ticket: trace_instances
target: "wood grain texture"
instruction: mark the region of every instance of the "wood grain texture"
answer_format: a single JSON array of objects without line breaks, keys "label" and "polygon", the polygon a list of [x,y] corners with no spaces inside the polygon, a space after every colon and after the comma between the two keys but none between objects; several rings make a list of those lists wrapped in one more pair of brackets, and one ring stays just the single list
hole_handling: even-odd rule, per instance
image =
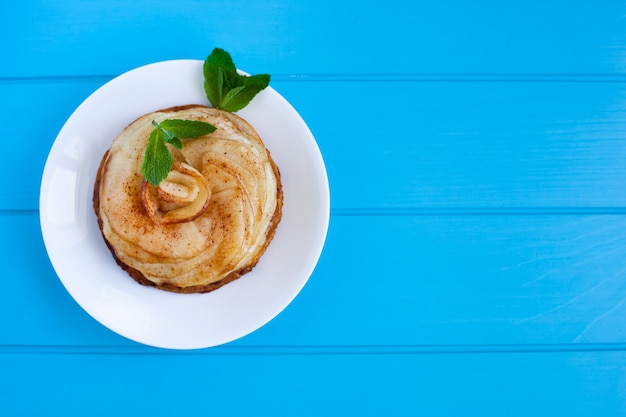
[{"label": "wood grain texture", "polygon": [[[0,17],[0,105],[4,148],[11,156],[0,163],[0,277],[3,283],[0,304],[0,416],[62,415],[67,416],[153,415],[366,416],[395,415],[626,416],[626,325],[626,192],[626,5],[621,1],[588,2],[542,1],[341,2],[249,1],[127,1],[28,0],[9,3]],[[63,123],[86,97],[113,77],[143,64],[178,58],[203,59],[215,45],[227,49],[244,71],[272,73],[272,86],[295,106],[314,133],[327,165],[331,190],[331,221],[327,242],[315,273],[293,303],[267,325],[240,340],[216,348],[182,352],[145,347],[113,333],[87,315],[63,288],[46,255],[39,226],[39,187],[46,156]]]},{"label": "wood grain texture", "polygon": [[275,74],[387,74],[408,73],[431,74],[624,74],[624,30],[622,17],[626,11],[624,4],[616,0],[594,3],[555,1],[510,2],[502,3],[494,0],[423,2],[392,1],[383,5],[375,1],[353,2],[319,1],[313,4],[287,0],[221,2],[190,0],[179,1],[174,8],[171,2],[160,0],[149,4],[119,0],[84,2],[73,0],[27,1],[12,4],[10,12],[4,14],[0,26],[0,40],[6,61],[0,68],[0,77],[21,77],[117,74],[146,63],[174,58],[204,58],[212,46],[220,46],[234,53],[241,68],[251,71],[262,70]]},{"label": "wood grain texture", "polygon": [[[626,208],[626,114],[626,84],[591,82],[511,82],[317,81],[279,80],[271,84],[289,100],[301,114],[315,135],[324,156],[332,188],[332,207],[338,209],[417,209],[580,208]],[[38,207],[39,184],[48,151],[65,120],[80,103],[106,80],[62,80],[41,82],[0,83],[0,94],[16,98],[10,102],[0,102],[0,111],[14,121],[4,128],[7,136],[17,138],[6,144],[20,157],[7,159],[0,167],[0,175],[6,176],[21,169],[25,159],[31,168],[17,181],[0,182],[0,193],[12,197],[0,200],[0,210],[34,209]],[[330,98],[341,105],[319,107]],[[38,123],[31,123],[32,114],[38,114]]]},{"label": "wood grain texture", "polygon": [[[378,416],[392,412],[396,416],[433,415],[441,416],[466,414],[523,416],[584,415],[620,416],[625,414],[624,352],[566,352],[560,353],[377,355],[265,355],[207,354],[156,354],[140,355],[107,353],[93,354],[30,354],[12,353],[4,355],[3,374],[12,382],[1,392],[5,415],[23,416],[61,413],[68,417],[89,415],[96,417],[120,413],[131,415],[178,415],[183,409],[186,414],[207,415],[222,411],[232,416],[266,415],[281,416],[341,416],[345,415]],[[163,400],[164,391],[173,396],[172,390],[185,392],[177,395],[180,400]],[[110,398],[103,402],[103,392]]]},{"label": "wood grain texture", "polygon": [[[325,251],[316,270],[303,291],[287,309],[262,329],[234,343],[238,346],[420,346],[501,346],[505,351],[508,345],[626,344],[626,329],[622,323],[626,308],[626,291],[623,249],[626,244],[626,217],[607,215],[415,215],[409,216],[333,216]],[[21,319],[0,324],[0,343],[8,345],[32,345],[127,346],[133,344],[120,337],[115,337],[81,310],[65,291],[51,268],[38,232],[38,218],[34,215],[0,216],[0,228],[18,237],[4,252],[11,261],[4,270],[7,277],[21,277],[7,281],[0,302]]]}]

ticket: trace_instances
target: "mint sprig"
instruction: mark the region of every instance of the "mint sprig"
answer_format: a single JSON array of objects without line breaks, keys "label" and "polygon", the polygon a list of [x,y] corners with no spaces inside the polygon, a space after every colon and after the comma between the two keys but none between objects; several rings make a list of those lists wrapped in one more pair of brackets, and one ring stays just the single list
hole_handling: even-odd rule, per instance
[{"label": "mint sprig", "polygon": [[[203,68],[205,93],[213,107],[230,112],[235,112],[245,107],[258,93],[269,85],[270,79],[270,74],[261,74],[249,76],[239,74],[229,53],[219,48],[215,48],[205,60]],[[158,123],[153,121],[154,128],[149,137],[142,164],[142,173],[146,181],[153,185],[157,186],[167,177],[173,166],[172,156],[166,144],[170,144],[178,149],[182,149],[183,145],[182,139],[190,139],[205,135],[215,131],[216,127],[208,123],[192,120],[170,119]]]},{"label": "mint sprig", "polygon": [[249,76],[239,74],[229,53],[219,48],[215,48],[206,59],[203,66],[204,78],[204,88],[208,99],[214,108],[218,108],[230,112],[235,112],[245,107],[258,93],[269,85],[270,79],[270,74],[261,74]]},{"label": "mint sprig", "polygon": [[181,139],[190,139],[199,137],[210,133],[216,130],[216,127],[211,124],[205,122],[193,120],[169,119],[159,123],[152,121],[154,128],[149,137],[142,164],[142,173],[145,179],[152,185],[157,186],[167,177],[173,166],[173,160],[170,151],[166,145],[167,142],[178,149],[183,149],[183,143]]}]

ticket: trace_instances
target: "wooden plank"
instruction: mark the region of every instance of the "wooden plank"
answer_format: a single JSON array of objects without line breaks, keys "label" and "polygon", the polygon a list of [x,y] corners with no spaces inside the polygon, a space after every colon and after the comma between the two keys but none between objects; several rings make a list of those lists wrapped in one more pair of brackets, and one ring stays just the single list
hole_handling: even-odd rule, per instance
[{"label": "wooden plank", "polygon": [[[626,91],[626,83],[548,82],[511,83],[507,82],[477,82],[353,81],[338,84],[334,81],[278,81],[273,84],[301,113],[316,137],[326,162],[331,186],[333,208],[343,210],[417,209],[448,208],[464,209],[523,208],[618,208],[626,206],[626,102],[622,99]],[[11,197],[0,199],[0,210],[37,209],[41,175],[47,154],[60,128],[76,106],[106,80],[71,80],[64,81],[0,83],[0,96],[15,97],[0,104],[0,112],[13,122],[4,127],[5,146],[14,157],[6,158],[0,166],[0,176],[10,178],[20,171],[19,181],[0,181],[0,194]],[[25,160],[30,168],[24,171]]]},{"label": "wooden plank", "polygon": [[[626,4],[615,0],[595,4],[531,1],[517,4],[492,0],[430,2],[297,2],[288,0],[211,2],[154,0],[150,5],[114,0],[89,2],[28,0],[9,4],[0,18],[0,97],[5,155],[0,170],[1,279],[0,312],[0,415],[207,415],[495,415],[528,416],[581,415],[626,416],[625,238],[626,234],[624,61]],[[89,93],[115,75],[142,64],[173,58],[203,58],[214,45],[228,49],[245,71],[272,73],[274,86],[294,104],[314,131],[327,162],[332,194],[332,219],[327,245],[314,275],[296,300],[272,322],[247,337],[222,347],[191,352],[171,352],[137,345],[110,332],[83,312],[64,290],[45,255],[37,216],[39,182],[46,154],[64,120]]]},{"label": "wooden plank", "polygon": [[626,414],[624,382],[625,352],[569,352],[490,354],[345,355],[337,354],[308,355],[207,354],[136,355],[132,354],[38,354],[18,353],[0,354],[1,414],[13,416],[48,415],[80,416],[143,415],[159,416],[216,414],[234,416],[266,415],[281,416],[342,416],[346,415],[379,416],[392,412],[394,416],[435,415],[496,415],[519,416],[587,415],[618,416]]},{"label": "wooden plank", "polygon": [[231,1],[224,3],[201,3],[191,0],[178,1],[173,9],[171,2],[155,1],[148,7],[141,3],[121,1],[34,1],[12,2],[0,24],[0,41],[5,59],[0,67],[0,77],[29,77],[106,74],[115,75],[137,66],[160,60],[180,58],[204,58],[215,45],[233,52],[240,66],[248,71],[290,74],[348,73],[353,74],[409,73],[430,74],[565,74],[624,75],[623,50],[626,40],[622,19],[626,10],[623,2],[613,1],[572,5],[568,3],[535,1],[512,4],[490,0],[470,3],[461,1],[423,2],[392,2],[383,7],[377,2],[338,2],[326,0],[306,3],[284,0],[265,2]]},{"label": "wooden plank", "polygon": [[[233,346],[491,346],[617,344],[626,343],[626,327],[623,322],[626,306],[625,262],[622,249],[626,246],[626,217],[607,215],[532,215],[333,216],[326,247],[316,270],[304,289],[290,306],[264,328],[236,342]],[[64,290],[51,267],[39,236],[37,215],[4,215],[0,217],[0,228],[5,236],[15,236],[2,242],[4,291],[0,292],[0,303],[6,316],[20,318],[0,322],[0,345],[129,346],[134,344],[112,334],[87,316]]]},{"label": "wooden plank", "polygon": [[[340,89],[334,83],[314,83],[310,86],[291,83],[278,86],[309,123],[320,144],[329,171],[333,208],[407,208],[572,207],[623,206],[626,202],[624,188],[626,173],[624,138],[626,134],[624,84],[585,83],[429,82],[343,82]],[[320,111],[320,105],[331,98],[335,106],[329,106]]]}]

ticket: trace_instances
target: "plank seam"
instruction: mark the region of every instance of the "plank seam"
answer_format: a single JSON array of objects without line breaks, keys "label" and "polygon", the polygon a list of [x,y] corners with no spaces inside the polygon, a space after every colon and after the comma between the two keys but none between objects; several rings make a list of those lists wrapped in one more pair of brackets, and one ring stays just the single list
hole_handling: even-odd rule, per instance
[{"label": "plank seam", "polygon": [[[331,216],[338,217],[416,216],[544,216],[548,215],[569,216],[608,215],[606,216],[626,215],[626,207],[399,207],[379,208],[372,207],[368,208],[331,208]],[[39,216],[39,209],[0,209],[0,216]]]},{"label": "plank seam", "polygon": [[626,207],[415,207],[395,208],[331,208],[331,215],[339,217],[354,216],[449,216],[507,216],[568,215],[576,216],[585,215],[626,215]]},{"label": "plank seam", "polygon": [[123,346],[101,345],[88,346],[70,345],[0,345],[0,354],[6,355],[11,354],[84,355],[221,355],[248,356],[297,355],[453,355],[506,354],[585,353],[610,352],[626,352],[626,343],[588,343],[586,344],[537,344],[523,345],[519,344],[503,345],[352,345],[345,346],[335,345],[322,345],[318,346],[308,345],[274,346],[265,345],[249,346],[224,346],[192,350],[172,350],[156,348],[145,346]]},{"label": "plank seam", "polygon": [[[552,74],[524,73],[513,73],[509,74],[501,73],[441,73],[379,73],[347,74],[337,73],[335,74],[272,74],[272,80],[276,82],[504,82],[519,82],[538,83],[549,82],[560,83],[564,82],[571,83],[626,83],[626,74],[599,74],[556,73]],[[0,84],[41,83],[56,82],[60,83],[71,82],[107,82],[120,74],[94,74],[92,75],[49,75],[27,76],[6,76],[0,77]]]}]

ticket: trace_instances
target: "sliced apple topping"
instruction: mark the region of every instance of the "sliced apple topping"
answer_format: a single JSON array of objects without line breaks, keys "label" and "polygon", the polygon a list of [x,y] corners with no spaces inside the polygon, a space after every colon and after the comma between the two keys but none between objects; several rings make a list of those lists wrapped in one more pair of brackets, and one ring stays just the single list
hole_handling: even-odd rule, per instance
[{"label": "sliced apple topping", "polygon": [[201,216],[208,208],[211,195],[209,184],[202,174],[190,165],[180,162],[176,162],[167,177],[156,187],[143,180],[140,191],[142,203],[144,208],[153,221],[163,225],[182,223],[192,221]]}]

